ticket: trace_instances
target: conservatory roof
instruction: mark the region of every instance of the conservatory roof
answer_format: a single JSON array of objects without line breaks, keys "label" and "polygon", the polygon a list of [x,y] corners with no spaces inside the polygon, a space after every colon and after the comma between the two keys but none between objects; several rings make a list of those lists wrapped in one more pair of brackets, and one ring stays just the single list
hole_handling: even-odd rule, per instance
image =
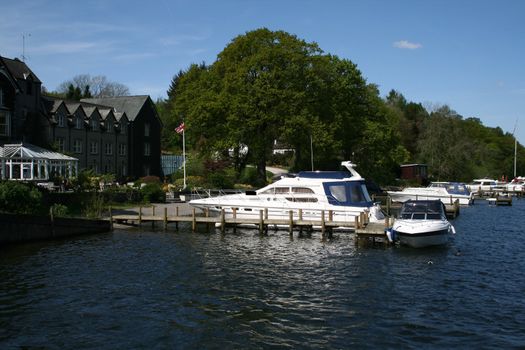
[{"label": "conservatory roof", "polygon": [[78,161],[78,159],[73,157],[68,156],[60,153],[48,150],[31,144],[25,143],[18,144],[6,144],[2,147],[0,147],[0,158],[9,158],[42,159],[62,161]]}]

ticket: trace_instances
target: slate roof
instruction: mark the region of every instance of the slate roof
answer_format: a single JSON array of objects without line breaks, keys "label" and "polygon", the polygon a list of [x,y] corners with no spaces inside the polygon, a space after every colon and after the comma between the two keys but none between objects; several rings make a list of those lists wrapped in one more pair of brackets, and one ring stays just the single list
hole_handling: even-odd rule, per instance
[{"label": "slate roof", "polygon": [[0,56],[0,59],[10,74],[16,79],[25,80],[28,75],[31,75],[32,79],[38,83],[42,83],[38,78],[25,63],[19,60],[18,58],[12,59]]},{"label": "slate roof", "polygon": [[138,114],[149,98],[149,95],[139,95],[137,96],[121,96],[117,97],[97,98],[92,98],[82,99],[81,102],[93,103],[94,104],[106,106],[114,108],[117,112],[125,112],[127,117],[129,121],[134,121]]}]

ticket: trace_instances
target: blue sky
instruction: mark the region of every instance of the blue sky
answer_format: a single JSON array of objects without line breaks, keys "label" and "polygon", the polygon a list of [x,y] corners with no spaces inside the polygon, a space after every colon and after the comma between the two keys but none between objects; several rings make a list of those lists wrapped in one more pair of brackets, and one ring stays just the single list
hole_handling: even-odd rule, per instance
[{"label": "blue sky", "polygon": [[419,102],[428,107],[446,104],[465,117],[478,117],[486,126],[500,126],[505,132],[512,132],[517,121],[517,139],[525,145],[525,27],[524,23],[525,1],[517,0],[389,0],[348,1],[330,0],[189,0],[152,0],[148,1],[114,0],[0,0],[0,55],[11,58],[22,56],[24,35],[26,62],[49,90],[54,90],[62,82],[80,74],[103,75],[130,88],[132,94],[148,94],[154,99],[165,96],[172,78],[180,69],[185,69],[192,63],[213,63],[218,53],[236,36],[261,27],[289,32],[308,42],[317,42],[323,51],[355,62],[368,82],[378,85],[383,97],[392,89],[398,90],[410,101]]}]

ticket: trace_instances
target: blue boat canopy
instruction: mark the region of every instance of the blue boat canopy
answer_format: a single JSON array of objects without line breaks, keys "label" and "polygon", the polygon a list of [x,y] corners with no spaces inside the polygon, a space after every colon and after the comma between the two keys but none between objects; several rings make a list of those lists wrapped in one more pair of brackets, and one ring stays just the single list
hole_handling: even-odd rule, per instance
[{"label": "blue boat canopy", "polygon": [[323,185],[326,195],[330,204],[338,206],[348,206],[369,207],[373,205],[373,203],[369,195],[364,181],[336,181],[332,182],[324,182]]}]

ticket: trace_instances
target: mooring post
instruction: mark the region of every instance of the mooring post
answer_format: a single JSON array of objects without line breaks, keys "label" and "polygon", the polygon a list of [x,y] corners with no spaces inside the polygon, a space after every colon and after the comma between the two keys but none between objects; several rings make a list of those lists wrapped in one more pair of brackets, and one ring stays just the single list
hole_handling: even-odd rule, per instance
[{"label": "mooring post", "polygon": [[267,220],[268,220],[268,208],[265,208],[264,211],[264,219]]},{"label": "mooring post", "polygon": [[386,205],[387,203],[387,214],[390,215],[391,215],[390,210],[391,210],[390,206],[391,208],[391,197],[389,196],[387,196]]},{"label": "mooring post", "polygon": [[293,211],[291,210],[289,210],[289,233],[291,237],[293,234]]},{"label": "mooring post", "polygon": [[179,218],[178,220],[179,214],[179,208],[180,207],[176,206],[176,215],[175,215],[176,217],[175,222],[176,230],[180,229],[179,228],[179,220],[178,222]]},{"label": "mooring post", "polygon": [[322,237],[324,240],[325,236],[325,213],[323,209],[321,212],[321,229]]},{"label": "mooring post", "polygon": [[221,210],[221,219],[220,217],[221,223],[221,233],[224,234],[225,230],[226,223],[225,220],[225,210],[223,207]]},{"label": "mooring post", "polygon": [[360,228],[359,218],[360,217],[356,215],[354,221],[355,219],[355,228],[358,229]]},{"label": "mooring post", "polygon": [[52,237],[55,237],[55,231],[54,216],[53,207],[50,207],[50,217],[51,229]]},{"label": "mooring post", "polygon": [[232,214],[233,214],[234,223],[233,224],[233,232],[236,233],[237,224],[236,222],[237,214],[236,216],[237,212],[237,208],[232,208],[233,212]]},{"label": "mooring post", "polygon": [[138,220],[139,226],[141,225],[142,221],[142,206],[139,206],[139,215]]},{"label": "mooring post", "polygon": [[152,205],[152,229],[156,228],[155,227],[155,207],[156,206]]},{"label": "mooring post", "polygon": [[112,208],[113,207],[109,206],[109,210],[110,226],[110,230],[113,231],[113,221]]},{"label": "mooring post", "polygon": [[[208,218],[209,218],[209,208],[206,208],[205,213],[205,217]],[[211,230],[210,229],[210,224],[207,220],[206,227],[207,231]]]},{"label": "mooring post", "polygon": [[192,231],[195,232],[196,230],[196,210],[197,209],[193,208],[192,213]]},{"label": "mooring post", "polygon": [[164,230],[167,230],[167,225],[168,221],[167,218],[167,207],[164,207]]},{"label": "mooring post", "polygon": [[264,232],[264,227],[263,210],[259,210],[259,232],[261,236]]}]

